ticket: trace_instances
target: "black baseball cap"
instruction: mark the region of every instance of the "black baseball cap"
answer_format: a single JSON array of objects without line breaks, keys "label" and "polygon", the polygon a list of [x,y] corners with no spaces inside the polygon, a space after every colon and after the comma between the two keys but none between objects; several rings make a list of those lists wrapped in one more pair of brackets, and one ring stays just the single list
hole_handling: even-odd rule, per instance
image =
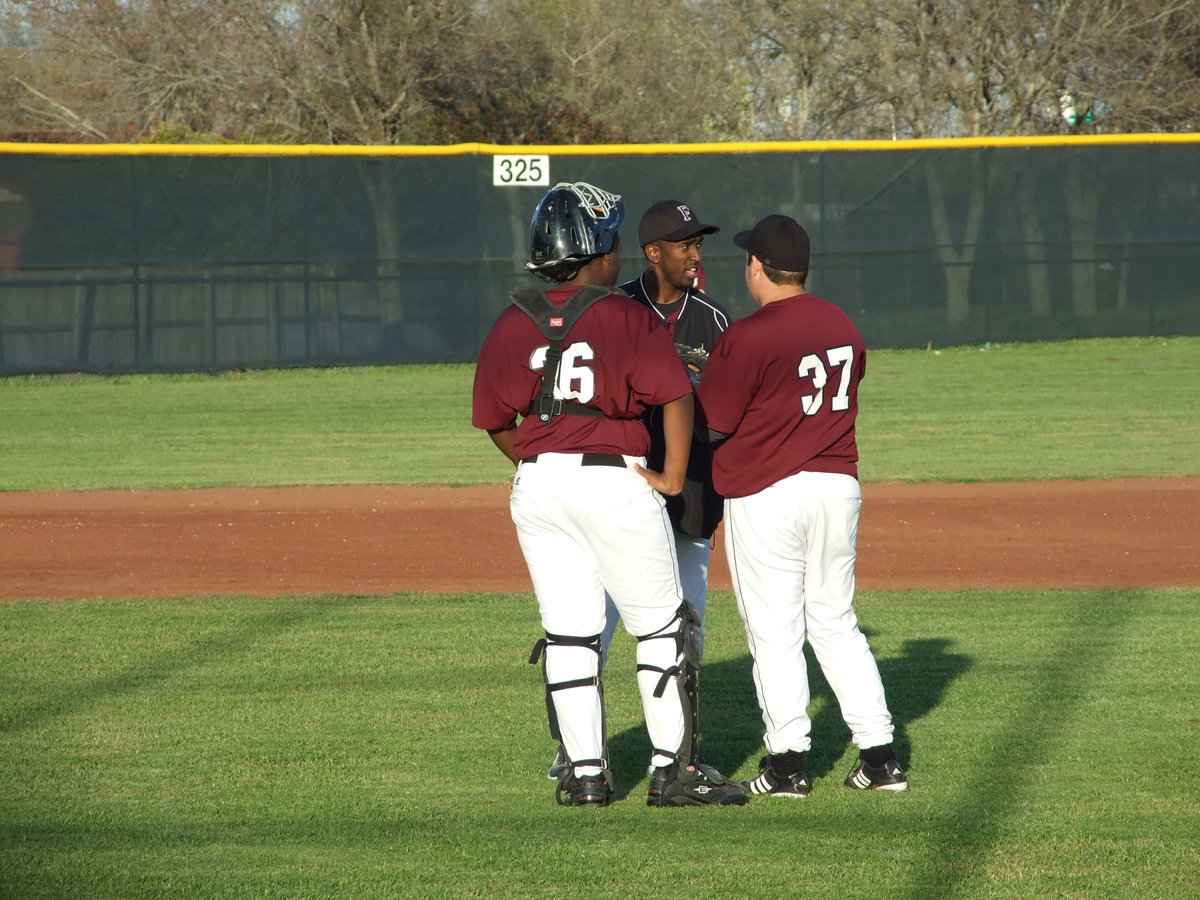
[{"label": "black baseball cap", "polygon": [[702,223],[688,205],[676,200],[660,200],[651,205],[642,216],[638,232],[639,242],[642,247],[655,241],[678,242],[697,235],[717,233],[719,227]]},{"label": "black baseball cap", "polygon": [[751,230],[739,232],[733,238],[735,245],[749,252],[765,264],[777,270],[793,272],[808,272],[811,249],[809,234],[795,220],[787,216],[775,214],[761,219]]}]

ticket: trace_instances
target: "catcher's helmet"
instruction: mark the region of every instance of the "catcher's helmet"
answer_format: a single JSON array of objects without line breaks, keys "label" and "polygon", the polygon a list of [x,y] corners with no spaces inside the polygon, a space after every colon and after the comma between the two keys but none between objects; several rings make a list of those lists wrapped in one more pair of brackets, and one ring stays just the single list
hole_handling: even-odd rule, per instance
[{"label": "catcher's helmet", "polygon": [[572,261],[582,263],[591,258],[611,251],[624,214],[624,206],[619,195],[609,193],[584,182],[570,183],[563,182],[556,185],[543,196],[533,215],[530,228],[530,261],[525,266],[528,271],[548,281],[562,281],[564,276],[571,277],[578,268]]}]

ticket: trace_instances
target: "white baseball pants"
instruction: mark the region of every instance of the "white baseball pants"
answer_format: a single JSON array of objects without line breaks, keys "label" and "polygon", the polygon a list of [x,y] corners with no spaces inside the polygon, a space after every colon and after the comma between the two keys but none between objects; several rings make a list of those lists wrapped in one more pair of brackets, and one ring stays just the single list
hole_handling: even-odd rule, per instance
[{"label": "white baseball pants", "polygon": [[837,699],[855,744],[861,749],[890,743],[894,731],[876,661],[858,625],[852,602],[854,593],[857,526],[862,501],[859,481],[848,475],[801,472],[748,497],[726,499],[724,523],[727,558],[753,661],[753,676],[764,723],[766,748],[771,754],[811,749],[810,692],[803,646],[806,638]]},{"label": "white baseball pants", "polygon": [[[514,480],[510,510],[538,601],[543,629],[550,634],[584,637],[598,635],[604,630],[606,588],[631,635],[646,635],[665,629],[674,619],[682,601],[671,526],[662,497],[628,465],[645,459],[626,456],[626,467],[582,466],[582,454],[542,453],[534,463],[521,462]],[[564,746],[573,761],[604,757],[602,700],[597,689],[585,686],[554,692],[554,702]],[[650,740],[655,748],[672,752],[680,746],[684,732],[684,712],[678,691],[666,690],[660,698],[652,697],[659,678],[654,672],[641,672],[637,678]],[[548,646],[545,673],[550,684],[599,677],[599,656],[588,647]],[[676,644],[668,639],[638,642],[637,662],[667,669],[676,664]],[[659,754],[652,763],[665,766],[672,760]],[[578,774],[591,774],[588,767],[579,767]]]},{"label": "white baseball pants", "polygon": [[[711,550],[711,539],[683,534],[674,530],[673,535],[683,596],[695,607],[703,620],[708,589],[708,578]],[[606,620],[601,642],[602,650],[602,666],[607,663],[608,652],[620,620],[620,615],[610,595],[606,593]]]}]

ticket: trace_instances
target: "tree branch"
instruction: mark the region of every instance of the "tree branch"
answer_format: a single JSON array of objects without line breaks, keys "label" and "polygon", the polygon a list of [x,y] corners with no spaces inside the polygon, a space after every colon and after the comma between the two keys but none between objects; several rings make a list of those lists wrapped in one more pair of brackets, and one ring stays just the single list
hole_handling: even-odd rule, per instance
[{"label": "tree branch", "polygon": [[108,140],[108,136],[96,128],[92,124],[69,108],[44,94],[17,76],[12,76],[13,80],[23,88],[50,106],[56,111],[59,118],[75,127],[75,128],[102,140]]}]

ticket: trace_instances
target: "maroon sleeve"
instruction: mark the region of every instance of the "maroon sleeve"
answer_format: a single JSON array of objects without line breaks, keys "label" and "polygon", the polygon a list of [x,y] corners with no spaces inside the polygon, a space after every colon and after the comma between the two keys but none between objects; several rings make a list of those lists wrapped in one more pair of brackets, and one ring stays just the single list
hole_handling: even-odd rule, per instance
[{"label": "maroon sleeve", "polygon": [[495,430],[513,427],[518,416],[528,408],[528,400],[521,409],[522,398],[527,394],[526,381],[521,371],[520,347],[533,341],[528,332],[531,328],[536,336],[541,334],[526,315],[514,307],[510,307],[501,314],[486,337],[477,362],[473,386],[472,405],[472,425],[480,429]]}]

